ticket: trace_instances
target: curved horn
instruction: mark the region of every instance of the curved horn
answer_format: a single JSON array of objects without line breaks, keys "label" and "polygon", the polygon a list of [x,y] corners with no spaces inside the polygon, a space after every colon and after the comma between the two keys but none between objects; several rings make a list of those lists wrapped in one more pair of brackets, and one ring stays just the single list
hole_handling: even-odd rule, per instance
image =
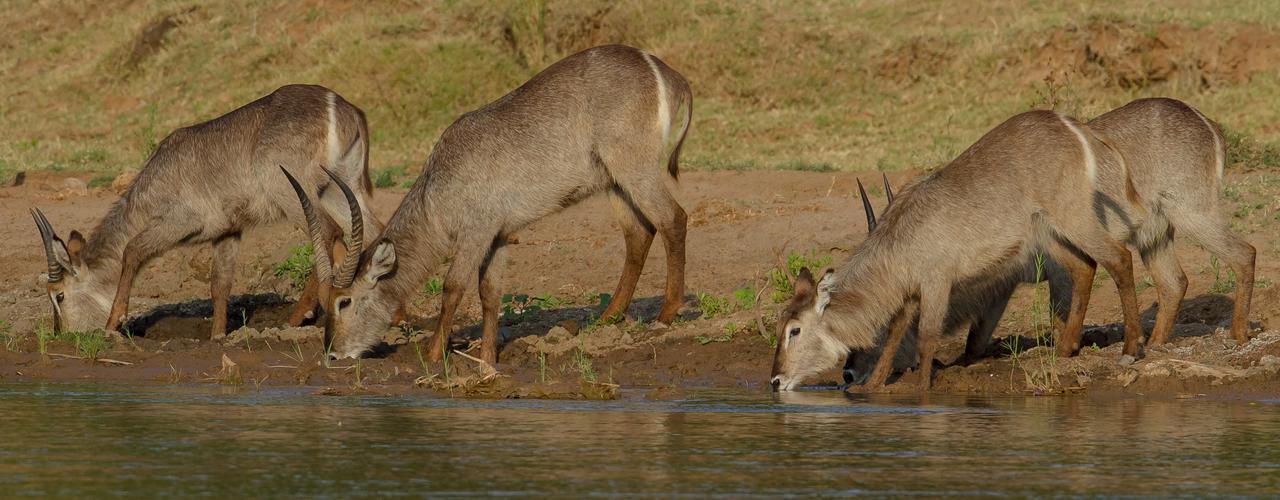
[{"label": "curved horn", "polygon": [[363,250],[363,240],[364,232],[361,208],[352,190],[337,176],[331,171],[323,166],[320,167],[339,188],[348,202],[348,206],[351,216],[351,238],[353,246],[346,255],[342,264],[335,272],[334,287],[343,288],[350,286],[354,279]]},{"label": "curved horn", "polygon": [[328,249],[321,235],[321,229],[312,204],[305,192],[298,182],[284,167],[280,166],[281,171],[286,175],[300,201],[307,225],[307,230],[313,246],[314,263],[317,281],[332,280],[331,260],[328,254]]},{"label": "curved horn", "polygon": [[874,212],[865,191],[863,186],[859,180],[857,180],[857,186],[867,220],[868,233],[874,230],[877,224]]},{"label": "curved horn", "polygon": [[882,180],[883,182],[888,204],[892,204],[894,197],[889,181],[886,174],[882,171]]},{"label": "curved horn", "polygon": [[56,283],[62,280],[62,267],[55,257],[55,251],[53,247],[54,241],[57,238],[49,222],[42,212],[37,208],[31,208],[30,212],[40,232],[43,246],[47,257],[48,275],[48,283]]}]

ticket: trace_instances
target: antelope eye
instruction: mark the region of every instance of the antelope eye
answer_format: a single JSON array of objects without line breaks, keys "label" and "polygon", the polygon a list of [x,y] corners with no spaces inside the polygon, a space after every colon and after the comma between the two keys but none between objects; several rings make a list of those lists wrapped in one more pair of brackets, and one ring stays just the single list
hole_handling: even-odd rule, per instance
[{"label": "antelope eye", "polygon": [[789,330],[789,335],[794,337],[800,334],[801,328],[799,327],[794,327]]},{"label": "antelope eye", "polygon": [[337,307],[339,310],[343,309],[347,307],[351,304],[351,298],[347,297],[343,297],[345,298],[340,298],[337,302]]},{"label": "antelope eye", "polygon": [[60,303],[63,302],[64,298],[65,297],[63,292],[58,292],[55,297],[56,302]]}]

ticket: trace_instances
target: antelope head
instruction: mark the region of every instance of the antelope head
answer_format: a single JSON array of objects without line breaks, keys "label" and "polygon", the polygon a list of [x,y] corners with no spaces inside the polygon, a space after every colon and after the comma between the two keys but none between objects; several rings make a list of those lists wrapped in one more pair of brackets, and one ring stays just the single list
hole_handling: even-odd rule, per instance
[{"label": "antelope head", "polygon": [[54,327],[56,331],[86,330],[102,326],[107,320],[110,304],[106,297],[91,290],[83,254],[86,242],[80,232],[72,230],[66,242],[58,236],[45,216],[38,208],[31,208],[31,213],[39,231],[47,263],[47,272],[42,276],[53,311]]},{"label": "antelope head", "polygon": [[[314,263],[320,304],[325,308],[324,341],[332,359],[360,358],[381,340],[381,334],[391,322],[393,306],[386,306],[392,302],[382,299],[382,290],[378,288],[379,281],[393,273],[396,261],[394,246],[388,241],[379,241],[369,256],[365,258],[364,223],[358,201],[350,187],[329,170],[321,167],[342,192],[348,203],[351,219],[351,248],[346,248],[336,243],[331,250],[322,234],[319,220],[312,202],[297,180],[281,166],[300,201],[314,250]],[[340,253],[344,253],[337,268],[332,267]]]},{"label": "antelope head", "polygon": [[775,390],[789,391],[798,386],[805,378],[837,363],[849,350],[844,344],[829,334],[823,320],[823,315],[831,299],[831,290],[835,283],[835,272],[828,269],[816,284],[810,271],[805,267],[799,273],[795,282],[795,293],[779,317],[776,335],[777,343],[771,376],[771,382]]},{"label": "antelope head", "polygon": [[[831,291],[835,284],[835,272],[829,268],[819,281],[815,282],[810,271],[806,268],[801,270],[796,279],[794,295],[780,316],[776,335],[778,340],[770,381],[776,390],[790,391],[800,384],[803,379],[837,363],[840,357],[849,351],[844,344],[829,334],[823,321],[823,315],[831,300]],[[869,233],[877,228],[877,220],[860,179],[857,184],[865,214]],[[889,203],[893,203],[893,194],[887,178],[882,174],[885,192]]]}]

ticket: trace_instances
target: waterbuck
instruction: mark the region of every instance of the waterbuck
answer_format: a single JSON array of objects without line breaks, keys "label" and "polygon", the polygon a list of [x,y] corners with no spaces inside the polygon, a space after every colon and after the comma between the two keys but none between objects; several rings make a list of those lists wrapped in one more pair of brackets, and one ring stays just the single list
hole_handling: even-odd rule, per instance
[{"label": "waterbuck", "polygon": [[446,346],[456,309],[467,287],[478,282],[482,312],[482,360],[496,363],[501,271],[508,234],[599,192],[608,193],[625,239],[626,253],[622,275],[603,318],[625,314],[656,231],[665,241],[667,273],[664,303],[656,319],[665,323],[673,320],[681,306],[684,282],[686,214],[668,188],[677,176],[679,152],[691,120],[692,93],[683,77],[654,56],[630,47],[613,45],[587,49],[553,64],[510,93],[459,118],[442,133],[421,174],[370,248],[353,237],[358,259],[335,269],[325,328],[336,358],[360,356],[378,343],[392,320],[392,311],[418,288],[443,256],[454,255],[444,279],[439,325],[429,347],[429,359],[438,362]]},{"label": "waterbuck", "polygon": [[[212,338],[226,333],[226,314],[241,234],[246,229],[287,218],[302,221],[293,192],[276,169],[279,164],[296,166],[294,172],[310,191],[318,193],[326,209],[316,229],[327,246],[337,244],[344,233],[338,223],[348,224],[347,202],[331,186],[334,181],[317,166],[326,165],[344,182],[360,186],[361,208],[373,231],[379,228],[366,203],[373,190],[367,174],[368,128],[363,111],[327,88],[311,85],[289,85],[213,120],[175,130],[158,145],[135,180],[86,239],[76,230],[63,240],[38,208],[31,211],[41,235],[48,266],[47,287],[56,328],[61,330],[118,329],[126,313],[130,289],[142,264],[174,246],[210,243],[214,251],[211,268]],[[316,285],[311,280],[291,319],[298,322],[314,308]]]},{"label": "waterbuck", "polygon": [[[1102,137],[1075,120],[1051,111],[1034,111],[1015,116],[990,131],[954,161],[900,193],[869,237],[838,271],[829,271],[818,281],[805,269],[797,279],[795,294],[778,320],[779,339],[770,380],[777,389],[792,390],[807,376],[836,364],[840,356],[852,349],[873,347],[880,328],[893,322],[881,359],[892,359],[915,309],[919,310],[920,385],[929,387],[936,339],[947,329],[952,291],[969,289],[973,283],[1019,275],[1034,256],[1046,252],[1074,276],[1099,262],[1112,274],[1120,294],[1125,316],[1125,354],[1137,357],[1141,333],[1132,274],[1131,254],[1125,244],[1136,240],[1135,232],[1146,216],[1120,155]],[[1086,301],[1073,301],[1066,326],[1067,334],[1082,327]]]},{"label": "waterbuck", "polygon": [[[1166,98],[1139,99],[1089,121],[1091,129],[1106,135],[1124,157],[1133,182],[1149,214],[1140,232],[1139,253],[1153,279],[1159,298],[1155,325],[1145,345],[1155,346],[1167,341],[1188,283],[1172,247],[1175,234],[1189,236],[1231,267],[1238,279],[1230,334],[1241,344],[1247,340],[1245,336],[1254,270],[1254,248],[1233,233],[1218,207],[1226,152],[1220,128],[1193,108],[1180,101]],[[1074,287],[1071,279],[1050,259],[1045,259],[1040,274],[1031,268],[1018,280],[1005,281],[994,289],[953,291],[952,315],[972,323],[962,364],[975,360],[989,349],[993,332],[1013,291],[1022,282],[1049,281],[1051,303],[1061,322],[1074,296],[1087,300],[1092,286]],[[862,379],[880,352],[873,350],[852,352],[846,366],[846,382]],[[1080,338],[1062,338],[1057,344],[1059,355],[1070,356],[1080,348]],[[971,300],[968,308],[956,302],[956,294],[990,301]],[[863,205],[872,226],[875,219],[868,202]],[[908,332],[905,346],[914,345],[914,333]],[[897,362],[894,368],[903,369],[911,363]]]}]

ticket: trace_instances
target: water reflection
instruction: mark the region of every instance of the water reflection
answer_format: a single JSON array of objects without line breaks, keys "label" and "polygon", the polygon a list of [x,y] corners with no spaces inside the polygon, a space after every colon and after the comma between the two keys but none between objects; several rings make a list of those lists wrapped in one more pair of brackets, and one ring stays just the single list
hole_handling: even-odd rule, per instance
[{"label": "water reflection", "polygon": [[0,490],[12,494],[100,495],[109,493],[344,496],[382,492],[491,492],[563,495],[593,492],[678,494],[829,493],[1189,494],[1277,494],[1280,486],[1280,405],[1198,401],[1097,401],[1081,398],[884,397],[847,395],[839,391],[694,393],[688,400],[667,402],[646,401],[634,394],[614,402],[482,401],[417,398],[318,397],[291,390],[231,393],[206,388],[148,389],[53,385],[0,386]]}]

